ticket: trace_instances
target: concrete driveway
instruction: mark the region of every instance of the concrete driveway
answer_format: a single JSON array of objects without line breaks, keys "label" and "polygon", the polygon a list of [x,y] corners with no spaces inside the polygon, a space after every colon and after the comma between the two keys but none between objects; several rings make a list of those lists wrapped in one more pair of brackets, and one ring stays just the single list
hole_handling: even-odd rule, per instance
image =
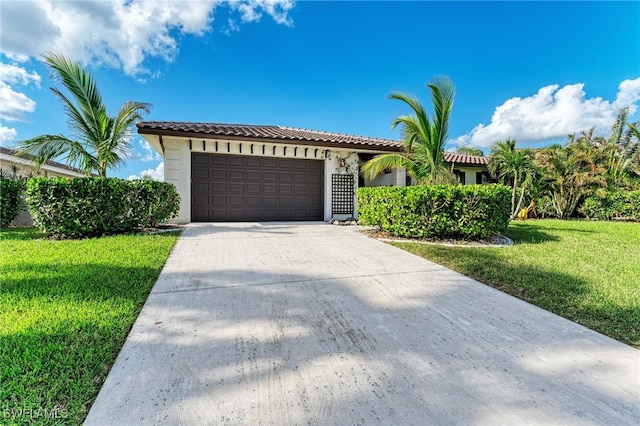
[{"label": "concrete driveway", "polygon": [[360,234],[357,227],[339,227],[321,223],[241,224],[190,224],[176,245],[85,422],[90,425],[159,424],[337,424],[409,424],[640,424],[640,351],[620,343],[435,264]]}]

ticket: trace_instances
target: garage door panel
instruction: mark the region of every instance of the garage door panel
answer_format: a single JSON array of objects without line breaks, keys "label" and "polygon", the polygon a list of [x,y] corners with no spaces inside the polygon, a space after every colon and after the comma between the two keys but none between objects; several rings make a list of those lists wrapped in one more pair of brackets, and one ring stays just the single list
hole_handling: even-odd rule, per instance
[{"label": "garage door panel", "polygon": [[193,188],[194,192],[199,193],[207,193],[209,189],[209,183],[207,182],[194,182],[193,184]]},{"label": "garage door panel", "polygon": [[278,175],[278,181],[281,182],[293,182],[293,175],[292,173],[284,172],[279,172]]},{"label": "garage door panel", "polygon": [[297,181],[296,184],[294,186],[294,193],[297,194],[305,195],[309,193],[309,189],[308,185],[300,184]]},{"label": "garage door panel", "polygon": [[262,192],[266,194],[274,194],[278,192],[278,186],[275,184],[266,184],[266,183],[262,185]]},{"label": "garage door panel", "polygon": [[205,207],[209,205],[209,197],[205,194],[199,194],[193,197],[192,198],[192,205],[198,207]]},{"label": "garage door panel", "polygon": [[210,192],[215,193],[222,193],[226,194],[227,192],[227,183],[223,181],[219,182],[214,182],[210,183],[209,188],[210,186]]},{"label": "garage door panel", "polygon": [[228,174],[228,178],[232,180],[238,180],[243,181],[245,178],[245,171],[243,170],[229,170]]},{"label": "garage door panel", "polygon": [[244,183],[238,182],[230,182],[228,185],[228,189],[229,193],[236,194],[234,193],[239,193],[241,194],[245,192],[244,189],[245,186]]},{"label": "garage door panel", "polygon": [[[228,161],[229,157],[227,156],[212,156],[209,160],[209,164],[212,166],[218,166],[216,167],[226,166],[228,165]],[[208,155],[202,155],[202,157],[206,157]],[[193,157],[191,158],[195,157],[197,156],[191,156]]]},{"label": "garage door panel", "polygon": [[309,174],[307,173],[295,173],[294,178],[294,179],[297,184],[305,184],[305,187],[309,182]]},{"label": "garage door panel", "polygon": [[193,177],[199,179],[207,179],[209,176],[209,170],[207,169],[198,168],[194,168],[193,173]]},{"label": "garage door panel", "polygon": [[274,158],[198,153],[192,153],[192,221],[265,221],[288,220],[323,220],[323,201],[324,161],[286,158]]},{"label": "garage door panel", "polygon": [[289,184],[280,184],[282,185],[278,185],[278,193],[281,194],[286,195],[293,194],[293,185]]},{"label": "garage door panel", "polygon": [[275,182],[279,179],[277,179],[278,175],[276,172],[264,172],[263,171],[262,176],[263,181],[271,182]]},{"label": "garage door panel", "polygon": [[254,167],[258,169],[262,168],[262,162],[260,158],[254,157],[248,157],[246,161],[247,166],[250,167]]},{"label": "garage door panel", "polygon": [[227,204],[227,199],[226,195],[224,196],[213,196],[209,197],[210,205],[215,206],[226,206]]},{"label": "garage door panel", "polygon": [[280,220],[290,220],[295,219],[294,214],[293,215],[294,210],[292,209],[278,209],[277,214],[277,219]]},{"label": "garage door panel", "polygon": [[256,193],[260,193],[262,192],[262,188],[260,184],[258,183],[247,183],[245,184],[246,192],[248,193],[252,193],[252,194]]},{"label": "garage door panel", "polygon": [[227,177],[227,172],[226,170],[212,169],[210,173],[210,179],[213,180],[219,180],[226,179]]},{"label": "garage door panel", "polygon": [[263,199],[263,205],[268,206],[276,206],[279,204],[278,199],[277,197],[273,196],[264,196]]},{"label": "garage door panel", "polygon": [[233,206],[243,206],[244,204],[244,197],[243,195],[239,195],[235,196],[231,195],[227,197],[228,205]]}]

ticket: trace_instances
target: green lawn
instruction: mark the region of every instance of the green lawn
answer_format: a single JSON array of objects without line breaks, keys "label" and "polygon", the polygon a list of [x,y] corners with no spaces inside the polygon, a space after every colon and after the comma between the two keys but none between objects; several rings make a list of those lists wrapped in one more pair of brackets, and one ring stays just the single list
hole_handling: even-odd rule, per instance
[{"label": "green lawn", "polygon": [[636,347],[640,347],[640,223],[543,220],[512,222],[506,234],[515,241],[515,245],[505,248],[448,247],[416,243],[393,243],[394,245],[450,268],[599,332]]},{"label": "green lawn", "polygon": [[79,424],[83,421],[147,296],[179,235],[175,232],[152,235],[132,235],[112,236],[96,239],[56,241],[45,239],[33,229],[13,229],[0,231],[0,424]]}]

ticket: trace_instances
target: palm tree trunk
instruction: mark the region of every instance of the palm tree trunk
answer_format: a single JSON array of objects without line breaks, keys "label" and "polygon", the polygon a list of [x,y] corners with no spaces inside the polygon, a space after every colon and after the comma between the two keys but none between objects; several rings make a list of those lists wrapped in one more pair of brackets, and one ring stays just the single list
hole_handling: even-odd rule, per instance
[{"label": "palm tree trunk", "polygon": [[514,217],[517,212],[515,212],[515,201],[517,185],[517,176],[514,176],[514,182],[512,190],[512,198],[511,203],[512,207],[512,211],[510,219],[513,220]]}]

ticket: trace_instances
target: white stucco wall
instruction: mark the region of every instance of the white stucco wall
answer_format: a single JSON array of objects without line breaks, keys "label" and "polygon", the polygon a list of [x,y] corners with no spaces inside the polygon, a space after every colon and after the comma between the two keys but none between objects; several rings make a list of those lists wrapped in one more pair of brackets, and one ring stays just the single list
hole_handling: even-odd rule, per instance
[{"label": "white stucco wall", "polygon": [[485,168],[479,167],[463,166],[455,165],[453,168],[460,171],[465,173],[465,185],[476,184],[476,173],[488,170]]},{"label": "white stucco wall", "polygon": [[[332,219],[341,220],[345,220],[351,218],[357,218],[357,198],[356,193],[358,186],[358,163],[359,161],[357,152],[344,150],[329,150],[325,162],[325,198],[324,205],[325,213],[324,217],[326,222]],[[354,182],[353,190],[354,210],[353,214],[332,214],[332,174],[352,174]],[[341,166],[341,160],[344,160],[344,166]]]},{"label": "white stucco wall", "polygon": [[392,169],[390,173],[384,173],[379,175],[373,179],[365,178],[365,187],[388,186],[406,186],[406,171],[403,169]]}]

